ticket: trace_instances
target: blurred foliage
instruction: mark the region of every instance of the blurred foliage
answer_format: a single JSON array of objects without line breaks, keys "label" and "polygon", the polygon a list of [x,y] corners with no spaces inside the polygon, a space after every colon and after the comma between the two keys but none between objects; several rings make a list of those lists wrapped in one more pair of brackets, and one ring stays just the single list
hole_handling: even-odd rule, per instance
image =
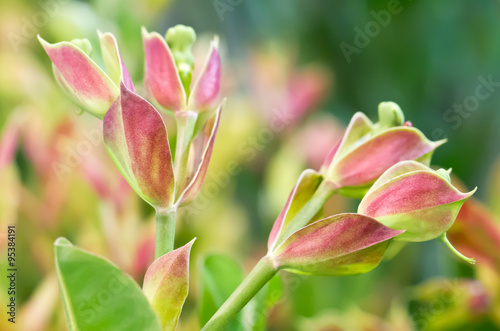
[{"label": "blurred foliage", "polygon": [[[154,231],[152,210],[127,189],[106,153],[101,140],[89,138],[101,124],[86,114],[78,116],[79,111],[63,94],[53,79],[49,60],[35,38],[38,33],[50,42],[87,37],[94,46],[94,59],[100,59],[96,29],[115,33],[128,69],[140,89],[144,67],[140,26],[163,33],[169,27],[180,23],[194,27],[200,39],[194,49],[195,57],[203,57],[212,34],[220,35],[223,66],[223,95],[228,97],[205,187],[191,208],[181,212],[177,236],[177,247],[198,236],[191,255],[194,262],[212,253],[225,253],[241,262],[246,273],[265,252],[267,235],[299,173],[306,167],[318,167],[322,157],[340,135],[343,126],[356,111],[362,111],[375,120],[378,102],[389,100],[399,104],[411,122],[433,140],[447,137],[450,141],[435,152],[434,164],[453,168],[454,173],[469,187],[479,186],[477,196],[487,204],[498,223],[500,187],[500,90],[497,86],[485,100],[480,100],[476,109],[459,116],[457,126],[448,118],[455,106],[474,96],[482,78],[500,82],[500,2],[496,0],[474,1],[400,1],[401,12],[390,16],[390,22],[347,60],[340,46],[343,42],[354,46],[357,33],[376,21],[373,15],[387,9],[391,1],[269,1],[133,0],[119,1],[21,0],[0,3],[0,129],[3,138],[7,132],[15,132],[15,151],[9,165],[0,167],[2,184],[0,211],[2,232],[8,224],[17,224],[18,262],[19,271],[18,286],[19,322],[24,330],[65,330],[64,316],[55,288],[52,244],[57,237],[65,236],[80,247],[109,258],[140,282],[152,258]],[[500,328],[500,273],[479,263],[476,269],[454,259],[440,243],[434,241],[404,246],[399,254],[366,275],[336,278],[283,275],[284,298],[270,313],[269,330],[338,330],[366,330],[364,323],[381,326],[377,330],[414,330],[415,324],[423,330],[452,330],[491,329]],[[441,289],[429,280],[434,277],[463,279],[456,284],[459,292],[468,293],[467,281],[488,288],[485,307],[478,315],[453,315],[469,309],[462,296],[442,313],[417,313]],[[192,263],[190,294],[181,318],[180,330],[198,329],[199,263]],[[357,201],[336,197],[324,208],[327,214],[355,210]],[[295,117],[278,130],[269,130],[270,122],[284,110],[291,109]],[[2,279],[0,301],[3,306],[6,282]],[[432,319],[432,323],[418,324],[417,318]],[[9,327],[2,318],[0,329]]]}]

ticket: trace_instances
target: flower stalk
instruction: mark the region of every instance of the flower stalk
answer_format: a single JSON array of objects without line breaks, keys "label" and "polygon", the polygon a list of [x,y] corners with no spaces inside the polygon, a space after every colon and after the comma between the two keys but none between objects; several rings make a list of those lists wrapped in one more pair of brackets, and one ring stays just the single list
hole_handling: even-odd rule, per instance
[{"label": "flower stalk", "polygon": [[269,257],[265,256],[259,261],[250,273],[207,323],[202,329],[202,331],[223,330],[224,328],[245,306],[271,279],[278,271],[273,265]]},{"label": "flower stalk", "polygon": [[167,210],[156,210],[156,227],[155,250],[155,260],[166,254],[170,252],[174,249],[175,234],[175,230],[177,214],[177,209],[171,209]]}]

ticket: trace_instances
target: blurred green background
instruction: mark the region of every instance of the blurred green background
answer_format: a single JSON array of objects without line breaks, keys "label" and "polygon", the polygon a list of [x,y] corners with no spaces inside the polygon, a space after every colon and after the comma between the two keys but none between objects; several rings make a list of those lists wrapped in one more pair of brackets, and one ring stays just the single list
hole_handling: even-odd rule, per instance
[{"label": "blurred green background", "polygon": [[[66,236],[81,247],[109,257],[140,281],[149,258],[153,212],[130,192],[120,193],[125,201],[134,201],[124,207],[96,188],[98,183],[109,185],[110,178],[119,177],[100,142],[61,178],[57,162],[68,163],[68,156],[85,138],[84,133],[100,124],[87,114],[79,115],[75,106],[65,98],[52,76],[50,61],[36,39],[37,33],[50,42],[88,37],[94,47],[93,58],[101,65],[96,30],[114,32],[129,71],[142,92],[143,55],[140,27],[163,34],[169,27],[179,24],[194,26],[199,38],[194,50],[197,59],[204,56],[213,33],[220,35],[223,66],[223,95],[228,99],[205,187],[194,208],[181,217],[178,233],[178,246],[198,236],[194,250],[191,294],[181,319],[181,330],[196,330],[197,262],[208,253],[221,252],[238,259],[247,271],[265,251],[267,235],[299,173],[306,167],[317,167],[355,111],[363,111],[375,122],[380,101],[397,102],[409,120],[432,140],[447,138],[449,142],[435,152],[433,164],[449,169],[470,188],[478,186],[477,197],[489,207],[493,219],[500,217],[500,1],[332,1],[166,0],[86,1],[55,0],[1,2],[0,6],[0,122],[3,134],[13,127],[17,133],[16,155],[2,177],[2,224],[17,223],[20,272],[18,302],[22,305],[21,319],[37,313],[41,320],[24,325],[24,330],[64,330],[64,321],[53,280],[52,243],[58,236]],[[285,298],[271,313],[269,330],[367,330],[356,321],[362,321],[378,330],[498,330],[500,324],[499,307],[498,272],[479,271],[454,259],[441,243],[435,241],[404,246],[399,254],[366,275],[339,278],[284,276]],[[420,310],[425,298],[441,288],[458,288],[459,297],[487,292],[486,308],[474,315],[466,303],[448,304],[442,309]],[[274,113],[281,108],[291,108],[297,117],[286,128],[265,139],[261,135]],[[356,210],[357,201],[335,198],[326,209],[329,213]],[[475,292],[461,282],[480,278],[482,289]],[[438,282],[435,290],[430,279],[463,278],[459,283]],[[344,328],[320,328],[325,319]],[[229,174],[226,167],[233,162],[239,166],[236,174]],[[489,80],[491,85],[480,90],[488,95],[478,98],[477,89]],[[88,170],[99,163],[96,177]],[[356,51],[346,57],[346,47]],[[378,23],[381,14],[387,24]]]}]

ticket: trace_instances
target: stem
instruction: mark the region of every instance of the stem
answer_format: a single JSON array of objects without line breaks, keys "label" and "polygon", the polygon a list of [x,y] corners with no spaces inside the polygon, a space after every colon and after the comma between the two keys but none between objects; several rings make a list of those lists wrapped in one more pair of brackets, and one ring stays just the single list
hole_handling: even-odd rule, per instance
[{"label": "stem", "polygon": [[440,238],[442,242],[444,242],[451,251],[459,257],[465,261],[471,264],[475,264],[475,260],[474,258],[470,258],[465,256],[456,249],[449,241],[446,235],[446,233],[443,233],[443,234]]},{"label": "stem", "polygon": [[171,209],[167,210],[157,210],[156,215],[156,226],[155,249],[155,260],[167,253],[171,252],[174,248],[176,219],[177,213],[176,209]]},{"label": "stem", "polygon": [[260,260],[251,272],[212,317],[202,329],[204,331],[216,330],[218,331],[223,330],[226,325],[230,322],[259,291],[277,272],[267,256]]},{"label": "stem", "polygon": [[191,111],[179,111],[175,113],[177,125],[177,138],[175,156],[174,165],[175,187],[175,196],[178,197],[182,188],[189,158],[189,151],[194,132],[196,121],[197,121],[198,113]]},{"label": "stem", "polygon": [[307,225],[314,216],[319,212],[326,202],[336,191],[336,186],[331,182],[327,180],[323,180],[320,184],[317,189],[313,195],[309,200],[295,216],[289,223],[287,227],[282,230],[277,241],[275,246],[282,242],[296,231]]}]

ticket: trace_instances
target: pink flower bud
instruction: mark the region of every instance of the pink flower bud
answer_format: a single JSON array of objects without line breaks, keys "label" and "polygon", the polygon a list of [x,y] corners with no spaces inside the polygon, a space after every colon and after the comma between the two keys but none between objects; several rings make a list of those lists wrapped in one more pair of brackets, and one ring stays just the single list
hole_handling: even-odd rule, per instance
[{"label": "pink flower bud", "polygon": [[321,170],[326,179],[334,183],[338,187],[340,194],[361,198],[380,175],[391,166],[403,160],[417,160],[428,165],[434,149],[443,144],[445,140],[434,142],[429,141],[419,130],[411,126],[403,125],[404,121],[403,114],[397,105],[393,103],[380,103],[379,112],[380,121],[374,125],[363,113],[355,113],[341,140],[327,157]]},{"label": "pink flower bud", "polygon": [[54,74],[59,84],[68,95],[80,106],[85,110],[98,118],[102,119],[111,105],[119,95],[119,89],[120,81],[123,81],[128,88],[133,90],[134,88],[128,72],[123,62],[119,53],[115,37],[109,33],[99,33],[99,37],[105,64],[108,72],[107,74],[92,60],[88,54],[91,50],[90,43],[86,39],[69,42],[61,42],[54,44],[50,44],[40,37],[37,37],[52,61]]},{"label": "pink flower bud", "polygon": [[435,171],[420,163],[413,161],[403,161],[391,167],[376,181],[360,203],[358,213],[372,217],[383,224],[391,228],[406,231],[395,239],[405,241],[427,241],[443,235],[451,226],[455,220],[460,209],[464,202],[473,194],[475,190],[468,193],[461,193],[449,182],[449,174],[443,170]]},{"label": "pink flower bud", "polygon": [[149,33],[143,28],[143,39],[145,54],[145,76],[144,83],[150,97],[165,110],[178,111],[190,110],[195,111],[203,111],[213,109],[216,105],[219,95],[220,87],[221,65],[218,50],[218,38],[213,40],[204,66],[191,91],[189,90],[192,71],[190,60],[190,45],[196,38],[192,29],[182,26],[177,26],[167,31],[167,38],[186,48],[177,52],[178,58],[174,54],[164,38],[155,32]]}]

